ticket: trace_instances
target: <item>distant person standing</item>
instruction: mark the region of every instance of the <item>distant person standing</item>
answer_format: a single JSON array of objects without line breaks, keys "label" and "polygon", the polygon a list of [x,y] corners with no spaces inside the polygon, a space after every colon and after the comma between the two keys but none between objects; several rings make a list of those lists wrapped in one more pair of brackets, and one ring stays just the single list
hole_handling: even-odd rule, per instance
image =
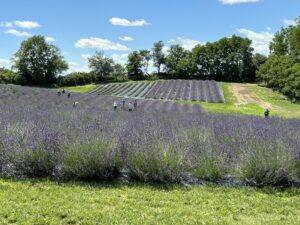
[{"label": "distant person standing", "polygon": [[57,93],[58,96],[61,96],[61,92],[59,90]]},{"label": "distant person standing", "polygon": [[74,102],[73,104],[73,108],[76,108],[78,104],[78,102]]},{"label": "distant person standing", "polygon": [[113,104],[114,111],[118,110],[117,109],[118,104],[117,103],[115,100]]},{"label": "distant person standing", "polygon": [[68,98],[72,97],[71,96],[71,93],[68,93]]},{"label": "distant person standing", "polygon": [[133,110],[133,105],[130,101],[128,104],[128,108],[129,112],[132,112]]},{"label": "distant person standing", "polygon": [[62,92],[62,94],[65,94],[65,89],[63,89]]},{"label": "distant person standing", "polygon": [[134,103],[133,107],[134,105],[134,110],[137,110],[137,99],[136,101],[135,99]]},{"label": "distant person standing", "polygon": [[122,101],[122,105],[123,111],[125,108],[125,102],[126,104],[125,99],[123,99]]},{"label": "distant person standing", "polygon": [[267,108],[264,113],[265,118],[269,118],[269,116],[270,112]]}]

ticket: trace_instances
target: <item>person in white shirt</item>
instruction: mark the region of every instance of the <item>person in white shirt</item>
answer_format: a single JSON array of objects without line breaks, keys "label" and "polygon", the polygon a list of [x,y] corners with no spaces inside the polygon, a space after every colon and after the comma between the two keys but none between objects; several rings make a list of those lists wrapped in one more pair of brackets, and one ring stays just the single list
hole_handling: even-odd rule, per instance
[{"label": "person in white shirt", "polygon": [[117,109],[118,104],[117,103],[115,100],[113,104],[114,111],[118,110]]}]

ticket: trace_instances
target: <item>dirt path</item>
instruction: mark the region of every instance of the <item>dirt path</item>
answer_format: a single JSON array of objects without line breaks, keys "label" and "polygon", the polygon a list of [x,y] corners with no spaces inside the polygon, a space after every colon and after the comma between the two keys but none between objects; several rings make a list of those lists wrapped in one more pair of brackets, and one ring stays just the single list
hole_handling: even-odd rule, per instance
[{"label": "dirt path", "polygon": [[237,104],[236,102],[235,105],[257,104],[258,105],[264,109],[268,108],[269,109],[273,109],[277,108],[270,103],[263,100],[259,98],[251,87],[255,86],[253,85],[255,84],[246,84],[234,83],[230,85],[230,90],[233,94],[237,100]]}]

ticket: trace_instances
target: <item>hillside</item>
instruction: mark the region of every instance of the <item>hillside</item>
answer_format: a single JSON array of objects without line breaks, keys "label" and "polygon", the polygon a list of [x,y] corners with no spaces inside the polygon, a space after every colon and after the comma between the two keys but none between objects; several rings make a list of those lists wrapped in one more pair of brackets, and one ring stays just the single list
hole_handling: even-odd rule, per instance
[{"label": "hillside", "polygon": [[[300,118],[300,105],[290,102],[286,97],[279,93],[275,92],[268,88],[261,86],[257,84],[237,83],[224,83],[223,81],[221,90],[224,97],[224,103],[211,103],[203,101],[196,101],[175,99],[174,101],[178,102],[182,104],[200,104],[205,110],[209,112],[228,113],[238,113],[250,115],[257,115],[262,116],[265,109],[267,108],[271,111],[271,115],[293,118]],[[67,89],[71,91],[89,92],[93,88],[93,92],[96,93],[99,91],[100,87],[87,85],[88,86],[71,87]],[[118,87],[130,85],[130,83],[122,83],[118,84],[108,84],[107,87]],[[135,86],[143,86],[143,82],[130,82]],[[148,87],[151,86],[151,82],[147,82]],[[104,85],[101,85],[102,91],[104,91]],[[154,88],[148,93],[152,94]],[[98,94],[103,94],[103,92],[99,92]],[[157,97],[160,94],[156,93]]]},{"label": "hillside", "polygon": [[[70,98],[67,97],[67,94],[57,95],[58,91],[40,88],[35,88],[10,85],[0,85],[0,104],[2,104],[4,109],[16,105],[20,108],[24,107],[29,108],[36,108],[40,110],[45,109],[65,110],[66,112],[73,111],[73,103],[77,102],[76,110],[86,110],[90,112],[113,111],[113,103],[116,102],[118,103],[117,111],[123,111],[128,109],[128,104],[129,102],[133,103],[135,99],[128,97],[107,96],[90,93],[72,93]],[[178,102],[170,101],[164,101],[152,99],[137,99],[137,111],[168,112],[202,112],[203,108],[198,104],[190,105],[192,104],[179,104]],[[85,88],[78,88],[76,86],[73,90],[85,90]],[[121,106],[122,100],[125,100],[125,107]]]},{"label": "hillside", "polygon": [[174,100],[179,100],[196,101],[221,103],[224,102],[224,98],[220,84],[214,81],[190,80],[165,80],[167,81],[160,80],[162,81],[150,82],[136,82],[120,83],[100,85],[90,93],[95,93],[101,95],[108,95],[125,97],[129,97],[151,99]]}]

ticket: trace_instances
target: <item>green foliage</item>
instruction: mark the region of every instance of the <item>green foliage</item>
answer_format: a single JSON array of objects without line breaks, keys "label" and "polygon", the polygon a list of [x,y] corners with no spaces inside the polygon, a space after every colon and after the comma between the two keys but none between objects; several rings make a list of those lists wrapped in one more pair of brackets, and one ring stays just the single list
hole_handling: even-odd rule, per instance
[{"label": "green foliage", "polygon": [[163,53],[163,49],[164,45],[163,41],[159,41],[159,42],[154,43],[154,46],[152,50],[154,65],[157,69],[157,73],[160,74],[161,72],[162,66],[165,62],[165,54]]},{"label": "green foliage", "polygon": [[[289,181],[293,179],[295,175],[292,171],[296,171],[294,158],[293,153],[280,142],[280,140],[275,140],[271,143],[267,143],[263,140],[259,143],[257,140],[252,142],[252,147],[244,150],[244,153],[238,161],[237,174],[243,179],[247,182],[252,185],[258,186],[273,185],[281,185],[288,184]],[[251,143],[251,139],[246,141]]]},{"label": "green foliage", "polygon": [[281,92],[290,98],[299,101],[300,97],[300,65],[294,57],[290,56],[273,56],[268,59],[266,63],[260,66],[258,73],[260,79],[267,84],[267,86],[277,90]]},{"label": "green foliage", "polygon": [[44,177],[51,176],[54,170],[56,163],[57,155],[51,150],[46,150],[44,146],[42,144],[33,149],[26,149],[25,151],[21,151],[15,155],[10,157],[14,157],[12,161],[14,162],[15,169],[20,175],[24,175],[28,177]]},{"label": "green foliage", "polygon": [[183,170],[184,170],[183,165],[182,157],[178,154],[171,144],[163,143],[159,141],[156,145],[151,146],[151,150],[146,153],[139,148],[137,149],[130,149],[131,152],[127,161],[127,166],[129,170],[132,177],[137,179],[141,181],[150,182],[157,182],[170,183],[177,182],[180,180]]},{"label": "green foliage", "polygon": [[216,42],[212,43],[208,43],[203,46],[197,45],[192,51],[192,58],[191,62],[193,66],[193,73],[196,79],[211,79],[221,81],[233,81],[238,82],[251,81],[255,81],[255,68],[253,64],[253,54],[252,56],[253,49],[251,46],[251,41],[246,38],[242,38],[234,35],[230,38],[223,38]]},{"label": "green foliage", "polygon": [[68,66],[61,55],[59,49],[55,46],[46,42],[45,38],[42,36],[34,36],[29,38],[21,43],[21,47],[15,55],[15,67],[20,75],[23,82],[27,84],[34,85],[50,85],[55,83],[58,75],[68,68]]},{"label": "green foliage", "polygon": [[128,78],[127,74],[126,69],[123,65],[119,64],[115,64],[114,71],[114,81],[117,82],[121,82],[128,81]]},{"label": "green foliage", "polygon": [[274,37],[273,40],[270,44],[270,49],[271,55],[279,56],[283,56],[288,55],[289,50],[288,45],[287,29],[283,29],[282,27],[281,31],[277,32]]},{"label": "green foliage", "polygon": [[89,58],[88,59],[89,68],[91,69],[92,73],[94,73],[96,76],[98,81],[100,82],[104,81],[113,77],[114,72],[114,68],[115,64],[112,58],[106,57],[104,56],[104,52],[100,51],[97,51],[95,55]]},{"label": "green foliage", "polygon": [[144,57],[138,51],[134,51],[128,55],[128,61],[127,66],[128,78],[134,80],[140,80],[144,79],[145,75],[143,71],[143,59]]},{"label": "green foliage", "polygon": [[84,85],[93,83],[97,81],[96,75],[94,73],[80,72],[74,72],[62,77],[59,77],[59,84],[65,86],[71,86]]},{"label": "green foliage", "polygon": [[14,72],[11,70],[4,68],[0,68],[0,84],[19,84],[21,82],[19,74]]},{"label": "green foliage", "polygon": [[172,76],[173,78],[177,78],[188,79],[189,77],[190,70],[189,66],[190,64],[189,59],[190,53],[182,47],[179,45],[172,45],[168,51],[168,53],[165,60],[166,72]]},{"label": "green foliage", "polygon": [[59,171],[61,179],[71,179],[96,180],[105,180],[114,178],[118,176],[120,169],[121,165],[121,161],[117,149],[116,142],[105,141],[96,138],[93,140],[88,141],[85,143],[74,143],[74,145],[69,145],[65,147],[64,153],[61,159],[61,171]]},{"label": "green foliage", "polygon": [[142,57],[143,65],[144,69],[144,73],[148,76],[149,76],[148,70],[150,61],[152,58],[151,52],[148,50],[140,50],[140,54]]}]

